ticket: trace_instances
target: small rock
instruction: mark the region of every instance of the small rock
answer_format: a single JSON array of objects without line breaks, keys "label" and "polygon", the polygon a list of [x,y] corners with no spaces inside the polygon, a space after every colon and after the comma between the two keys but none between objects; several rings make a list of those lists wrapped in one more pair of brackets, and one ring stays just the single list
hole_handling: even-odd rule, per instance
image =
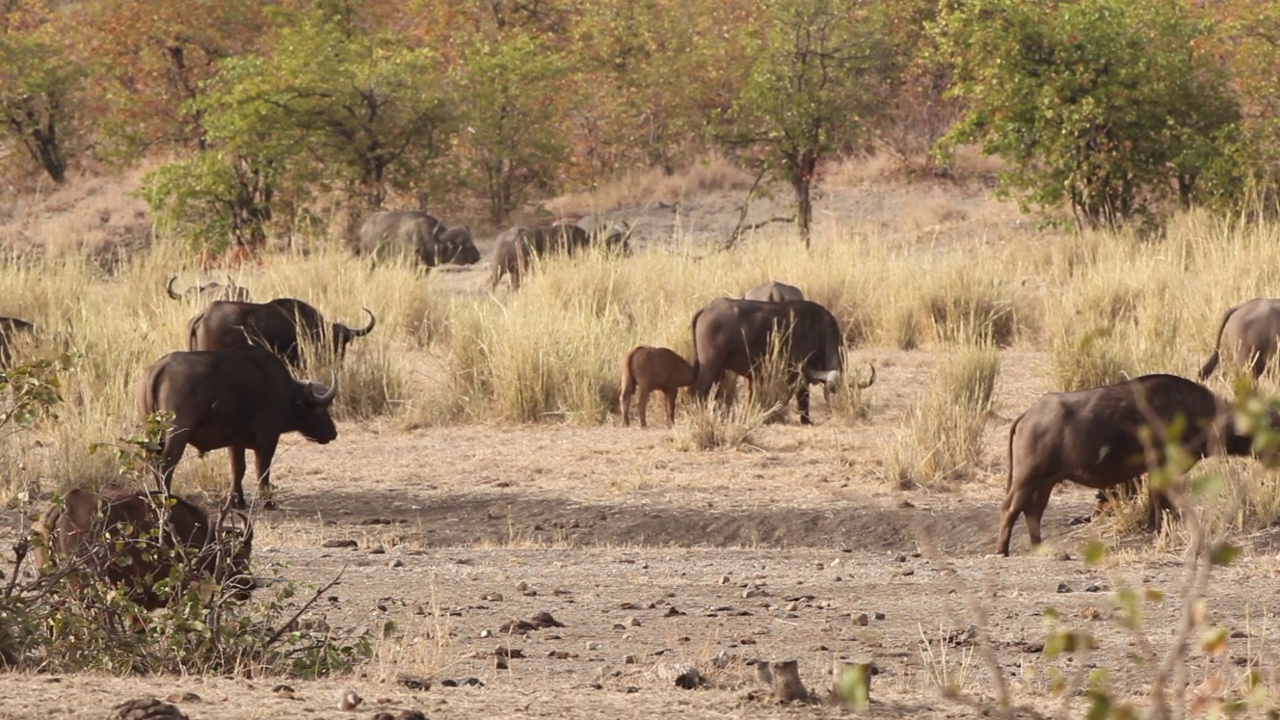
[{"label": "small rock", "polygon": [[479,635],[481,639],[482,638],[487,638],[492,637],[493,634],[491,630],[487,629],[482,629]]},{"label": "small rock", "polygon": [[431,686],[430,680],[421,677],[406,675],[400,675],[397,680],[399,684],[411,690],[424,691],[429,690]]},{"label": "small rock", "polygon": [[909,568],[904,570],[899,574],[902,576],[913,576],[915,573],[915,569]]},{"label": "small rock", "polygon": [[907,558],[905,554],[900,553],[895,556],[894,561],[901,563],[906,562]]},{"label": "small rock", "polygon": [[657,668],[657,674],[659,678],[672,683],[678,688],[692,690],[704,684],[706,680],[694,666],[689,664],[679,664],[675,665],[662,665]]},{"label": "small rock", "polygon": [[1089,593],[1094,593],[1101,592],[1104,588],[1099,582],[1093,582],[1086,586],[1085,591]]},{"label": "small rock", "polygon": [[295,692],[294,688],[289,685],[285,684],[278,684],[272,688],[272,692],[276,693],[280,693],[285,692],[291,693]]},{"label": "small rock", "polygon": [[731,580],[730,576],[726,574],[721,576],[719,583],[721,585],[725,585],[730,584]]},{"label": "small rock", "polygon": [[1072,588],[1065,582],[1061,582],[1057,588],[1057,593],[1062,594],[1070,593],[1074,592]]},{"label": "small rock", "polygon": [[508,660],[504,657],[499,656],[494,659],[494,665],[495,669],[500,670],[508,670]]},{"label": "small rock", "polygon": [[636,664],[637,660],[636,656],[632,654],[624,655],[623,664],[630,665]]},{"label": "small rock", "polygon": [[367,552],[370,555],[381,555],[386,554],[386,549],[381,547],[370,548]]},{"label": "small rock", "polygon": [[840,576],[838,575],[834,577],[834,582],[842,582],[843,580],[844,579]]},{"label": "small rock", "polygon": [[155,698],[138,698],[121,703],[113,708],[115,712],[110,717],[115,720],[188,720],[187,716],[180,711],[176,706]]},{"label": "small rock", "polygon": [[752,587],[744,590],[741,596],[745,599],[769,595],[765,589],[756,587]]},{"label": "small rock", "polygon": [[664,617],[670,617],[677,616],[686,615],[686,613],[677,609],[675,606],[670,606],[664,614]]},{"label": "small rock", "polygon": [[591,641],[587,643],[586,647],[588,651],[599,651],[602,647],[601,643],[595,641]]},{"label": "small rock", "polygon": [[1066,551],[1061,551],[1055,555],[1055,559],[1059,561],[1068,561],[1072,560],[1072,556]]},{"label": "small rock", "polygon": [[869,618],[867,613],[863,612],[861,613],[856,613],[851,616],[854,625],[861,626],[866,626],[869,622]]},{"label": "small rock", "polygon": [[344,711],[353,711],[364,701],[353,689],[345,688],[340,690],[335,694],[338,709]]},{"label": "small rock", "polygon": [[796,612],[799,608],[799,602],[793,601],[787,604],[786,609],[789,612]]},{"label": "small rock", "polygon": [[403,560],[399,558],[392,558],[388,563],[388,568],[399,568],[404,567],[405,564]]},{"label": "small rock", "polygon": [[353,548],[358,547],[357,541],[353,539],[331,539],[323,542],[321,547],[328,548]]},{"label": "small rock", "polygon": [[628,616],[623,620],[623,624],[628,627],[641,627],[641,621],[637,618],[633,616]]},{"label": "small rock", "polygon": [[201,702],[201,697],[193,692],[183,692],[179,693],[174,693],[168,696],[166,700],[171,703],[176,703],[185,702],[189,703],[196,702]]},{"label": "small rock", "polygon": [[488,601],[499,602],[504,600],[504,596],[500,593],[493,592],[482,595],[480,599],[484,601]]},{"label": "small rock", "polygon": [[825,569],[825,564],[822,562],[816,562],[815,565],[816,570],[820,571]]},{"label": "small rock", "polygon": [[562,650],[556,650],[548,652],[547,657],[555,659],[561,659],[561,660],[574,658],[578,657],[576,653],[572,653]]},{"label": "small rock", "polygon": [[401,711],[393,720],[427,720],[427,717],[422,711],[407,709]]},{"label": "small rock", "polygon": [[1239,630],[1235,630],[1230,633],[1229,637],[1233,639],[1240,639],[1249,637],[1245,631]]},{"label": "small rock", "polygon": [[499,646],[493,651],[495,656],[513,659],[522,659],[525,657],[522,650],[518,648],[512,648],[508,646]]},{"label": "small rock", "polygon": [[614,623],[611,628],[615,631],[622,631],[626,629],[625,625],[621,623]]},{"label": "small rock", "polygon": [[873,619],[878,620],[883,620],[887,617],[884,612],[874,612],[872,615]]},{"label": "small rock", "polygon": [[519,592],[523,592],[530,588],[526,581],[521,581],[515,585],[515,589]]}]

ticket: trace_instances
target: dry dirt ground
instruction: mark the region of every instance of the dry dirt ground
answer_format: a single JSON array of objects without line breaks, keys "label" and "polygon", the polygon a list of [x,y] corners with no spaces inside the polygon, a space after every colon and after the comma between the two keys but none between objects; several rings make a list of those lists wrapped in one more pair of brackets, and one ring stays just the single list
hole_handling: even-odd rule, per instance
[{"label": "dry dirt ground", "polygon": [[[872,682],[872,717],[966,718],[988,716],[995,686],[970,628],[984,614],[998,667],[1022,717],[1054,716],[1064,701],[1050,693],[1055,669],[1069,677],[1104,666],[1122,697],[1143,697],[1152,671],[1131,659],[1141,642],[1115,620],[1112,590],[1145,585],[1176,592],[1184,582],[1181,553],[1142,535],[1101,567],[1089,568],[1079,559],[1084,540],[1107,527],[1068,523],[1092,509],[1092,492],[1065,487],[1053,498],[1044,525],[1051,552],[1032,556],[1019,522],[1012,558],[992,556],[1004,479],[1003,448],[1010,420],[1049,387],[1044,354],[1019,348],[1003,351],[997,409],[986,430],[986,466],[975,479],[944,490],[902,489],[884,478],[881,464],[914,398],[928,382],[933,352],[861,348],[853,354],[879,368],[868,420],[851,425],[829,418],[816,398],[814,428],[791,422],[763,427],[744,448],[680,451],[655,410],[656,426],[477,425],[404,431],[393,421],[341,425],[339,440],[323,447],[286,437],[275,470],[281,510],[261,513],[254,568],[263,580],[293,579],[316,587],[340,578],[308,615],[339,631],[399,628],[355,675],[308,682],[276,678],[0,676],[0,718],[106,717],[112,706],[131,697],[194,693],[200,698],[177,703],[192,718],[369,718],[379,710],[419,709],[432,718],[833,717],[849,712],[823,704],[782,706],[763,696],[749,661],[797,659],[804,683],[825,695],[837,658],[870,658],[879,671]],[[1239,690],[1250,666],[1271,677],[1279,564],[1269,551],[1269,536],[1252,537],[1243,562],[1217,572],[1205,612],[1233,634],[1221,656],[1192,652],[1188,694],[1194,698]],[[1085,655],[1051,661],[1042,654],[1048,606],[1097,637],[1097,648]],[[1148,639],[1161,650],[1173,635],[1179,602],[1173,594],[1144,608]],[[679,689],[667,673],[680,664],[694,664],[708,681],[701,689]],[[563,625],[518,632],[506,625],[547,612]],[[353,713],[337,709],[335,691],[351,687],[366,699]],[[5,512],[3,546],[24,526],[18,515]],[[430,688],[405,686],[405,676],[429,681]],[[324,547],[334,540],[355,540],[353,547]],[[497,668],[496,650],[513,656]],[[225,452],[203,461],[225,464]]]}]

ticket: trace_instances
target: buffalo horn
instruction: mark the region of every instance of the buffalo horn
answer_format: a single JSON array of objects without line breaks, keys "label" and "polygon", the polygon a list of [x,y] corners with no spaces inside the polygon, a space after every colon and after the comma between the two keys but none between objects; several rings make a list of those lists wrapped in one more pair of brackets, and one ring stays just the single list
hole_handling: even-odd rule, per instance
[{"label": "buffalo horn", "polygon": [[309,381],[310,390],[313,398],[318,404],[327,405],[331,403],[336,396],[338,388],[338,379],[336,373],[331,371],[332,377],[332,382],[324,392],[320,393],[316,393],[316,386],[321,384],[315,381]]},{"label": "buffalo horn", "polygon": [[173,289],[173,284],[176,280],[177,275],[170,277],[166,286],[167,293],[169,297],[175,300],[181,300],[182,296],[176,293]]},{"label": "buffalo horn", "polygon": [[373,330],[376,324],[376,316],[367,308],[362,308],[368,315],[370,319],[368,325],[363,328],[352,328],[346,325],[342,325],[345,333],[350,337],[359,337],[364,336]]}]

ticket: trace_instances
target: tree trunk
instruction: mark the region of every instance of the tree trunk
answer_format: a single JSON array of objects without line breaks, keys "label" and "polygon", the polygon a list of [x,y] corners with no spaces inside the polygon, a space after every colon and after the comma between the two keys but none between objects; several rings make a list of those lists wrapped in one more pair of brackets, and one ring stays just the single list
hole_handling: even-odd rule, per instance
[{"label": "tree trunk", "polygon": [[807,152],[801,152],[787,158],[791,184],[795,194],[797,209],[796,219],[805,249],[809,251],[811,244],[812,204],[812,183],[816,171],[817,157]]}]

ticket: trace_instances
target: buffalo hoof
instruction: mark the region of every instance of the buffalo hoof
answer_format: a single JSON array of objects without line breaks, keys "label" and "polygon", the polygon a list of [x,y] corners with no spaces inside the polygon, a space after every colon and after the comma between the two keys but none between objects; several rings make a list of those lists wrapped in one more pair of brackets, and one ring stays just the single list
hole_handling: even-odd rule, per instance
[{"label": "buffalo hoof", "polygon": [[802,416],[800,419],[800,423],[803,425],[811,425],[813,424],[811,420],[807,417]]}]

